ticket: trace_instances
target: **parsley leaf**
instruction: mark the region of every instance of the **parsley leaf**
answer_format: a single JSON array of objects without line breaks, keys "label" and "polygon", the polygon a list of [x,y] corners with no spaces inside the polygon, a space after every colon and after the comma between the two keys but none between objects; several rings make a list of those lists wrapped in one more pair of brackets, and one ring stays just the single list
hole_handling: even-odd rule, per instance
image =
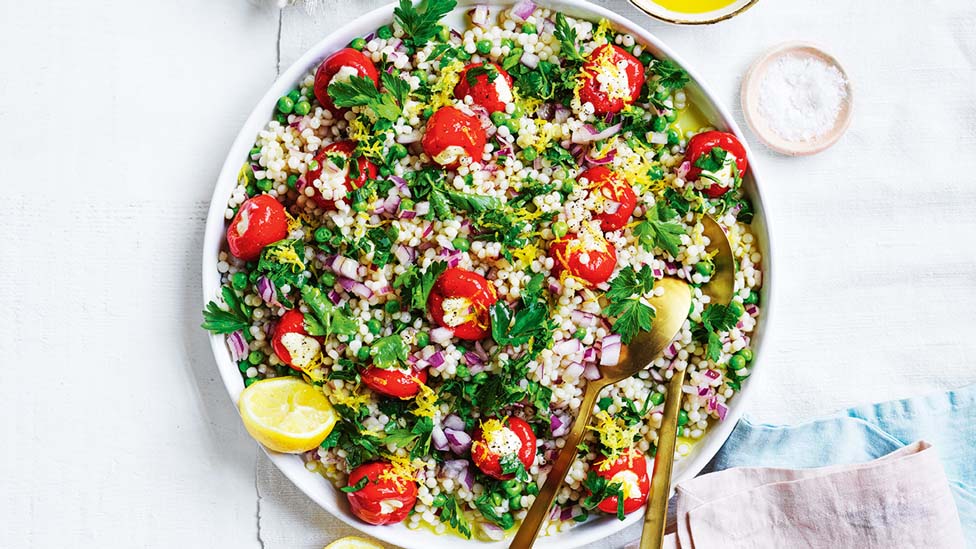
[{"label": "parsley leaf", "polygon": [[440,517],[442,522],[446,522],[461,535],[468,539],[472,536],[471,528],[469,523],[463,512],[463,508],[457,501],[453,495],[447,495],[442,504],[438,505],[438,501],[434,503],[434,507],[439,507],[441,510]]},{"label": "parsley leaf", "polygon": [[363,489],[366,485],[368,481],[368,477],[364,476],[358,482],[353,485],[349,485],[344,487],[341,487],[340,490],[345,493],[349,493],[356,492]]},{"label": "parsley leaf", "polygon": [[417,7],[413,6],[411,0],[400,0],[399,5],[394,8],[394,19],[404,31],[404,41],[409,47],[420,48],[437,35],[440,26],[438,23],[441,18],[455,8],[457,0],[421,0]]},{"label": "parsley leaf", "polygon": [[654,279],[651,268],[646,265],[639,271],[635,271],[633,267],[628,267],[620,271],[610,284],[610,288],[606,294],[609,303],[606,309],[607,314],[616,318],[612,326],[612,331],[620,335],[623,343],[628,344],[639,331],[650,331],[655,315],[655,310],[643,301],[643,296],[653,289]]},{"label": "parsley leaf", "polygon": [[577,61],[583,61],[583,57],[580,54],[576,44],[577,34],[574,28],[568,23],[564,14],[560,12],[556,14],[554,36],[561,44],[559,52],[561,56],[567,59]]},{"label": "parsley leaf", "polygon": [[[489,484],[481,495],[474,502],[475,506],[486,519],[506,530],[514,526],[514,517],[512,513],[498,514],[495,510],[495,506],[493,502],[493,494],[501,492],[501,488],[500,484]],[[504,492],[500,493],[504,498]]]},{"label": "parsley leaf", "polygon": [[204,321],[201,327],[215,334],[224,334],[242,330],[247,338],[251,337],[248,331],[251,324],[251,308],[244,304],[243,300],[239,299],[232,288],[225,286],[221,288],[221,293],[228,308],[225,312],[216,301],[211,301],[207,304],[203,312]]},{"label": "parsley leaf", "polygon": [[649,208],[645,215],[645,220],[634,226],[633,233],[645,250],[650,251],[657,247],[665,251],[673,257],[677,256],[681,244],[680,235],[687,233],[684,225],[677,220],[677,212],[664,201],[658,201],[655,208]]},{"label": "parsley leaf", "polygon": [[491,209],[497,209],[502,207],[501,201],[497,197],[458,192],[454,191],[446,191],[445,194],[449,201],[455,208],[473,213],[482,212]]},{"label": "parsley leaf", "polygon": [[499,462],[503,474],[514,474],[514,480],[518,482],[530,482],[531,478],[526,470],[524,465],[519,458],[517,453],[512,453],[501,457]]},{"label": "parsley leaf", "polygon": [[310,313],[305,315],[305,326],[309,335],[314,336],[341,335],[351,336],[358,333],[358,322],[347,314],[341,309],[332,304],[319,288],[309,285],[304,285],[301,290],[302,297],[310,309]]},{"label": "parsley leaf", "polygon": [[704,171],[713,172],[717,172],[723,168],[729,153],[720,147],[713,147],[710,151],[700,156],[694,163],[694,165]]},{"label": "parsley leaf", "polygon": [[526,285],[523,296],[523,307],[514,313],[510,305],[503,301],[496,302],[489,311],[493,339],[500,345],[511,345],[515,346],[529,344],[528,356],[534,358],[543,349],[547,348],[552,340],[555,323],[550,317],[548,304],[542,292],[543,275],[537,273]]},{"label": "parsley leaf", "polygon": [[410,307],[415,310],[426,311],[428,297],[431,290],[438,277],[447,269],[447,263],[443,261],[438,261],[431,264],[426,270],[422,270],[414,264],[394,280],[393,287],[399,289],[403,288],[408,294]]},{"label": "parsley leaf", "polygon": [[384,369],[394,368],[398,367],[407,360],[408,349],[402,337],[398,333],[375,340],[369,349],[370,354],[373,359],[373,364],[378,367]]},{"label": "parsley leaf", "polygon": [[[706,355],[709,360],[716,361],[721,357],[722,343],[718,332],[726,332],[732,329],[738,321],[738,317],[735,310],[732,307],[716,303],[708,305],[701,315],[703,329],[707,336],[707,340]],[[702,332],[697,335],[701,338]]]},{"label": "parsley leaf", "polygon": [[613,497],[617,497],[617,518],[624,521],[624,503],[625,499],[623,496],[622,483],[616,482],[611,483],[608,479],[598,475],[595,471],[590,470],[587,477],[584,482],[584,486],[589,490],[590,494],[579,503],[584,509],[591,510],[597,507],[600,503],[608,498]]},{"label": "parsley leaf", "polygon": [[386,94],[378,90],[372,79],[352,74],[347,82],[333,82],[328,87],[328,93],[332,98],[335,105],[339,107],[365,106],[372,110],[378,118],[394,122],[399,118],[402,111],[402,105],[410,86],[397,76],[384,73],[382,79],[383,85],[388,86]]},{"label": "parsley leaf", "polygon": [[683,69],[673,62],[669,60],[656,60],[651,67],[653,72],[660,77],[659,84],[669,89],[674,90],[680,89],[687,85],[690,79],[688,75]]}]

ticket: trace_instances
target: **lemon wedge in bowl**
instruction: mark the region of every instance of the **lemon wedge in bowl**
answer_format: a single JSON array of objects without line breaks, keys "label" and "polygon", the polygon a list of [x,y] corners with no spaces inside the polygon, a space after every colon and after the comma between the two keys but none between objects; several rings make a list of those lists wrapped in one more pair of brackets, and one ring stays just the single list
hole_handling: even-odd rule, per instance
[{"label": "lemon wedge in bowl", "polygon": [[240,395],[239,410],[245,427],[252,437],[270,450],[285,453],[300,453],[314,449],[329,435],[339,417],[320,389],[294,377],[279,377],[259,381],[246,388]]},{"label": "lemon wedge in bowl", "polygon": [[385,549],[380,545],[367,539],[355,536],[346,536],[348,537],[341,538],[327,545],[324,549]]}]

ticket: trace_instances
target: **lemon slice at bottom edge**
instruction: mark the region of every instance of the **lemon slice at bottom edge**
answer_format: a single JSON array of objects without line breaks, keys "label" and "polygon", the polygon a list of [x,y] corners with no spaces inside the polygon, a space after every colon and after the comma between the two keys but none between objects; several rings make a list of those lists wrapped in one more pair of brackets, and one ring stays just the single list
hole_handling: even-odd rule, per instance
[{"label": "lemon slice at bottom edge", "polygon": [[239,399],[239,410],[245,427],[252,437],[271,450],[286,453],[300,453],[314,449],[330,434],[337,420],[337,414],[321,390],[295,377],[278,377],[255,382],[242,392]]},{"label": "lemon slice at bottom edge", "polygon": [[327,545],[324,549],[384,549],[383,546],[363,538],[355,536],[346,536],[348,537],[341,538]]}]

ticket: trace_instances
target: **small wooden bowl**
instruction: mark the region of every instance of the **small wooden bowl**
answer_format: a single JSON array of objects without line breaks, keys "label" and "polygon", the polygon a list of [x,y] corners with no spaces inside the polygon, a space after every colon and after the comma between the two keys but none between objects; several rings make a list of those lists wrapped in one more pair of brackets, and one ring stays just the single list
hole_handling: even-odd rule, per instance
[{"label": "small wooden bowl", "polygon": [[[793,156],[811,155],[821,152],[838,141],[848,128],[852,117],[853,107],[853,90],[847,74],[841,65],[834,57],[812,44],[803,42],[790,42],[775,47],[758,58],[747,72],[742,82],[740,95],[743,112],[748,125],[761,141],[771,149],[782,154]],[[760,86],[768,68],[775,62],[785,55],[806,56],[821,60],[837,68],[844,77],[846,83],[847,93],[833,127],[826,133],[812,140],[800,141],[789,141],[777,134],[763,116],[759,107]]]}]

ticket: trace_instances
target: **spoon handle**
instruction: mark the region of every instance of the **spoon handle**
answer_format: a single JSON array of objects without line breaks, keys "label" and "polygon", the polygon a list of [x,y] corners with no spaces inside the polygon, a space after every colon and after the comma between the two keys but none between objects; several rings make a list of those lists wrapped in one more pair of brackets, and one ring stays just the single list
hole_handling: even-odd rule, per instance
[{"label": "spoon handle", "polygon": [[513,539],[509,549],[527,549],[531,547],[536,539],[540,529],[547,517],[558,492],[562,485],[570,467],[578,455],[576,449],[582,439],[589,421],[596,398],[603,386],[591,382],[587,384],[577,417],[553,466],[549,473],[545,482]]},{"label": "spoon handle", "polygon": [[648,503],[645,512],[644,522],[640,545],[640,549],[660,549],[663,545],[664,532],[666,525],[672,468],[676,444],[678,421],[685,370],[675,371],[669,383],[663,414],[653,472]]}]

